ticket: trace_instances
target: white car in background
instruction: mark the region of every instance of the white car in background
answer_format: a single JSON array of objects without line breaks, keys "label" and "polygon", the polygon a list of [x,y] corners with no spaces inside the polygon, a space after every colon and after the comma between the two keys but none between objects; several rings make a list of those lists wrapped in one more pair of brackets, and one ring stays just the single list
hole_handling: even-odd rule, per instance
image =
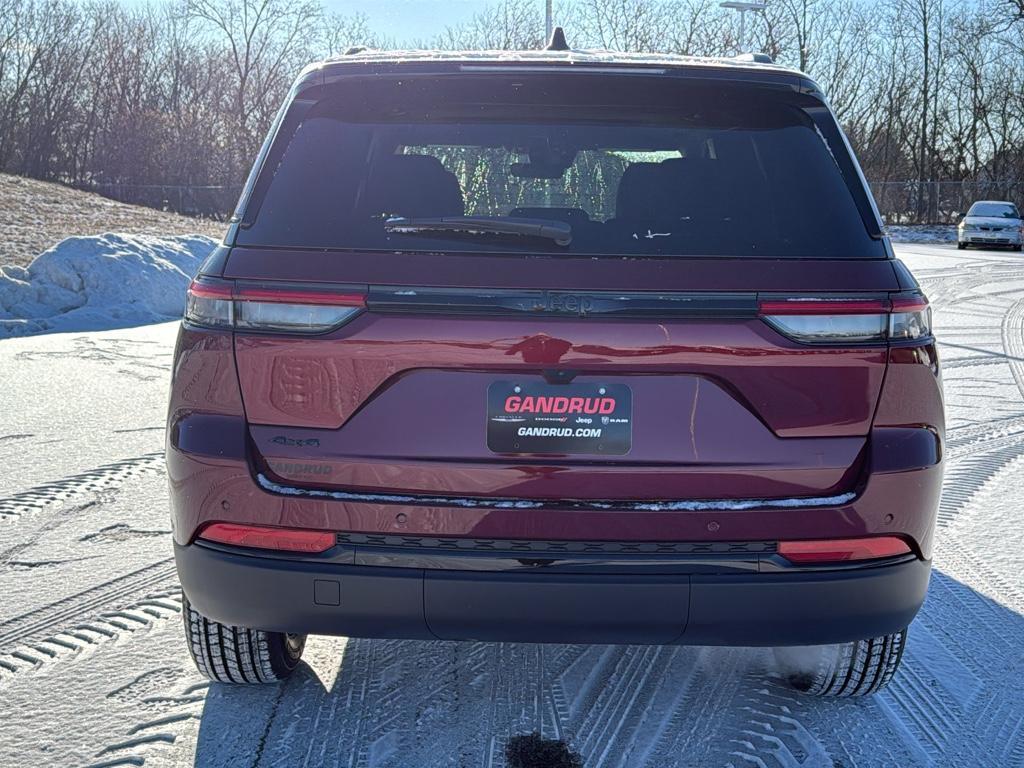
[{"label": "white car in background", "polygon": [[1008,246],[1017,251],[1021,251],[1024,243],[1024,223],[1016,206],[1012,203],[1004,201],[976,201],[958,226],[958,248],[962,250],[969,245],[994,246]]}]

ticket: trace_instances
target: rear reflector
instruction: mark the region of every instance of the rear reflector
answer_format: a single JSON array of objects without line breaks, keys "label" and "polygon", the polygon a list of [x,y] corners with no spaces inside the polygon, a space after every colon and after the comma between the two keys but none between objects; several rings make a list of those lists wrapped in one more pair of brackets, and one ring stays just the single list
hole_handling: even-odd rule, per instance
[{"label": "rear reflector", "polygon": [[762,299],[759,303],[759,315],[778,332],[796,341],[810,344],[883,343],[887,341],[911,341],[931,336],[931,313],[926,299],[917,292],[888,298],[810,298],[796,297],[776,299]]},{"label": "rear reflector", "polygon": [[247,285],[207,278],[199,278],[190,285],[187,296],[185,319],[191,323],[207,327],[257,331],[272,331],[294,333],[321,333],[336,328],[355,317],[365,306],[365,294],[346,290],[311,290],[304,287],[273,285]]},{"label": "rear reflector", "polygon": [[909,545],[899,537],[883,536],[882,537],[780,542],[778,546],[778,553],[792,562],[799,564],[857,561],[899,556],[911,553]]},{"label": "rear reflector", "polygon": [[228,523],[213,523],[202,529],[198,538],[229,545],[286,551],[313,553],[325,552],[336,544],[335,533],[319,531],[244,525]]}]

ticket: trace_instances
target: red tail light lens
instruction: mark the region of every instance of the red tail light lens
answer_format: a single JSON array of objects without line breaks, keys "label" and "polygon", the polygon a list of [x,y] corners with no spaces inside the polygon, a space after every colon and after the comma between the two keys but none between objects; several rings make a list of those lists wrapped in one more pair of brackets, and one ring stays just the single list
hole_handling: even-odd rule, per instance
[{"label": "red tail light lens", "polygon": [[200,532],[199,539],[236,546],[309,553],[318,553],[326,551],[336,544],[336,535],[330,532],[245,525],[227,523],[215,523],[207,526]]},{"label": "red tail light lens", "polygon": [[880,537],[780,542],[778,546],[778,553],[795,564],[813,564],[867,560],[899,556],[911,553],[909,545],[902,538],[891,536]]},{"label": "red tail light lens", "polygon": [[812,344],[871,343],[914,340],[931,336],[931,313],[926,299],[918,293],[889,299],[807,298],[764,299],[759,302],[759,314],[770,325],[784,335],[796,341]]},{"label": "red tail light lens", "polygon": [[194,324],[210,327],[297,333],[321,333],[335,328],[354,318],[365,306],[365,294],[347,290],[333,291],[262,285],[247,286],[228,281],[199,278],[189,286],[186,305],[185,319]]},{"label": "red tail light lens", "polygon": [[782,315],[791,316],[873,316],[887,313],[892,304],[886,299],[856,300],[843,299],[799,298],[791,298],[782,300],[763,300],[759,303],[761,314],[776,316]]}]

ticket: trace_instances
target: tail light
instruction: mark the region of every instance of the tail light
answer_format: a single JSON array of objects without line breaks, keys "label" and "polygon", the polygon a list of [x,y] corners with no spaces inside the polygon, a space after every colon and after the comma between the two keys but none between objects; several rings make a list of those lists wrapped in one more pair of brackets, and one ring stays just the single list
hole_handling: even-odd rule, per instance
[{"label": "tail light", "polygon": [[911,341],[931,336],[931,312],[927,300],[920,294],[914,293],[888,298],[855,299],[847,298],[804,298],[762,299],[759,303],[759,315],[770,325],[784,335],[796,341],[813,344],[872,343],[891,341]]},{"label": "tail light", "polygon": [[890,315],[889,332],[889,338],[894,341],[905,340],[914,340],[931,336],[932,331],[931,310],[926,299],[920,295],[910,295],[892,298],[892,311]]},{"label": "tail light", "polygon": [[297,552],[314,553],[324,552],[336,544],[336,535],[330,532],[300,529],[278,528],[228,523],[214,523],[204,527],[197,538],[204,540],[236,546]]},{"label": "tail light", "polygon": [[250,285],[206,278],[197,278],[189,287],[186,300],[185,318],[188,322],[205,327],[298,333],[321,333],[337,327],[352,319],[365,307],[365,293],[346,288],[308,290],[302,287],[265,285]]},{"label": "tail light", "polygon": [[233,323],[232,285],[230,283],[194,280],[189,286],[186,297],[185,319],[195,324],[210,327],[231,327]]},{"label": "tail light", "polygon": [[779,542],[778,553],[788,560],[796,564],[814,564],[869,560],[900,556],[909,554],[913,551],[903,539],[893,536],[878,536],[880,537]]}]

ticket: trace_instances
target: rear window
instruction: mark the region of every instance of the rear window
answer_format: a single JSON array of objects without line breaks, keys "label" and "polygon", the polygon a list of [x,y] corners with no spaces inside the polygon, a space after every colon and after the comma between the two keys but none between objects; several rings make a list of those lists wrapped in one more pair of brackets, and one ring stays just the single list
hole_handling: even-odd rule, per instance
[{"label": "rear window", "polygon": [[967,215],[971,216],[986,217],[1007,218],[1016,219],[1020,218],[1017,208],[1013,204],[994,202],[977,202],[972,205]]},{"label": "rear window", "polygon": [[[871,238],[836,156],[846,147],[829,141],[804,109],[762,89],[675,83],[666,78],[639,83],[588,76],[541,78],[451,78],[447,80],[355,81],[325,90],[319,98],[292,105],[244,213],[238,244],[298,248],[410,251],[539,252],[642,256],[860,257],[885,256],[880,242]],[[548,237],[514,224],[554,222],[565,237]]]}]

